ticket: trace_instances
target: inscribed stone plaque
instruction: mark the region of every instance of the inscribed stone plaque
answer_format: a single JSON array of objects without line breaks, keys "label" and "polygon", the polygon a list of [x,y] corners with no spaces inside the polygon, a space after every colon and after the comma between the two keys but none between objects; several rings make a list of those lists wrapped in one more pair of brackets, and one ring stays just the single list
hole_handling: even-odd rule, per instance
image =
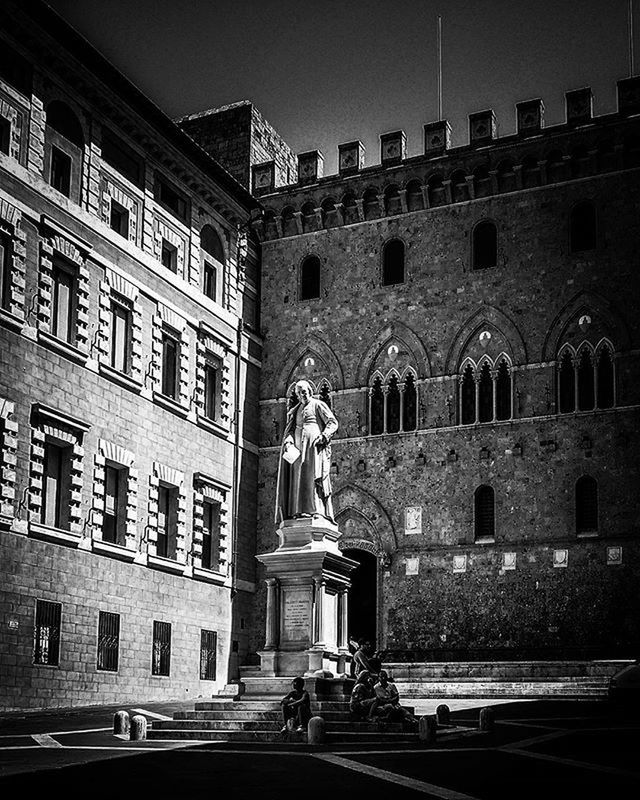
[{"label": "inscribed stone plaque", "polygon": [[311,631],[311,601],[309,589],[301,588],[291,588],[283,587],[282,598],[282,623],[281,640],[286,642],[301,641],[309,638]]},{"label": "inscribed stone plaque", "polygon": [[407,507],[405,510],[405,534],[418,534],[422,532],[422,507]]},{"label": "inscribed stone plaque", "polygon": [[553,557],[553,567],[567,567],[568,563],[568,550],[564,549],[559,550],[554,550]]},{"label": "inscribed stone plaque", "polygon": [[419,572],[419,560],[418,556],[413,558],[407,558],[405,564],[406,562],[406,575],[417,575]]},{"label": "inscribed stone plaque", "polygon": [[461,555],[453,555],[453,573],[462,573],[466,572],[467,566],[467,554]]},{"label": "inscribed stone plaque", "polygon": [[607,565],[618,565],[622,564],[622,546],[612,546],[607,548]]},{"label": "inscribed stone plaque", "polygon": [[502,554],[502,570],[516,570],[516,553],[510,552],[506,552]]}]

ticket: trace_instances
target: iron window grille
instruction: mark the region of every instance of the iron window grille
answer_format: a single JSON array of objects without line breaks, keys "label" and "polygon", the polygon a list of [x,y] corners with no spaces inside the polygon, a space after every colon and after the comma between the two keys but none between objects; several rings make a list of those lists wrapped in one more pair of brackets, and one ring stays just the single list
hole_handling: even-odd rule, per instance
[{"label": "iron window grille", "polygon": [[119,659],[119,646],[120,614],[114,613],[99,611],[98,632],[97,663],[97,670],[117,672]]},{"label": "iron window grille", "polygon": [[170,676],[171,644],[171,623],[154,621],[153,626],[152,668],[152,675],[161,676]]},{"label": "iron window grille", "polygon": [[59,666],[61,616],[62,604],[41,600],[36,600],[36,609],[34,633],[34,646],[33,663],[41,665]]},{"label": "iron window grille", "polygon": [[200,664],[200,680],[216,680],[216,664],[217,642],[217,632],[203,629],[201,633]]}]

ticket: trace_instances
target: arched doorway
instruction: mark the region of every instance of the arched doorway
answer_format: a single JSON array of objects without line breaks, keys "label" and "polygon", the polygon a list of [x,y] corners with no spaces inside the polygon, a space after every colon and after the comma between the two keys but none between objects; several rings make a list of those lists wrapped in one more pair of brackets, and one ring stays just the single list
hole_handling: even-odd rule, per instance
[{"label": "arched doorway", "polygon": [[349,593],[348,618],[348,635],[357,639],[364,638],[370,640],[375,646],[377,642],[377,558],[373,553],[359,549],[345,549],[341,552],[349,558],[357,561],[358,565],[351,574],[351,587]]}]

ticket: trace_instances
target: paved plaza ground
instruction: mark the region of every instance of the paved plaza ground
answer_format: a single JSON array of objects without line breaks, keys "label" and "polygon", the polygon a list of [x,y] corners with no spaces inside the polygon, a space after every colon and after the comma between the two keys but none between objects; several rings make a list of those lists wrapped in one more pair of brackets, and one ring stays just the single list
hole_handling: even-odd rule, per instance
[{"label": "paved plaza ground", "polygon": [[[604,701],[555,700],[541,701],[446,700],[452,712],[452,727],[439,732],[437,744],[379,745],[323,745],[289,744],[274,739],[273,744],[248,744],[152,741],[132,742],[112,735],[113,706],[42,714],[10,714],[0,716],[0,797],[35,796],[64,799],[129,797],[170,798],[215,798],[222,791],[239,800],[292,797],[304,800],[325,800],[330,797],[367,798],[441,798],[445,800],[545,800],[637,797],[640,790],[640,715],[629,707],[614,707]],[[193,707],[193,703],[167,703],[125,708],[130,714],[143,713],[151,720]],[[497,723],[491,734],[478,730],[479,710],[492,705]],[[411,700],[418,714],[431,714],[443,700]]]}]

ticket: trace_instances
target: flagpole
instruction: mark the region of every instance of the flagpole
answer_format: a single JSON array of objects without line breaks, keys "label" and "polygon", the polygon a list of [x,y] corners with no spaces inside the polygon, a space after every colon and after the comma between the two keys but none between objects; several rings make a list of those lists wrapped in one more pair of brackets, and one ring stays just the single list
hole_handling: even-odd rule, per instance
[{"label": "flagpole", "polygon": [[438,121],[442,120],[443,111],[442,106],[442,19],[441,15],[438,15],[437,36],[437,46],[438,66],[437,71],[438,93]]},{"label": "flagpole", "polygon": [[634,64],[634,32],[633,9],[633,0],[628,0],[628,25],[629,47],[629,77],[633,77],[635,71]]}]

